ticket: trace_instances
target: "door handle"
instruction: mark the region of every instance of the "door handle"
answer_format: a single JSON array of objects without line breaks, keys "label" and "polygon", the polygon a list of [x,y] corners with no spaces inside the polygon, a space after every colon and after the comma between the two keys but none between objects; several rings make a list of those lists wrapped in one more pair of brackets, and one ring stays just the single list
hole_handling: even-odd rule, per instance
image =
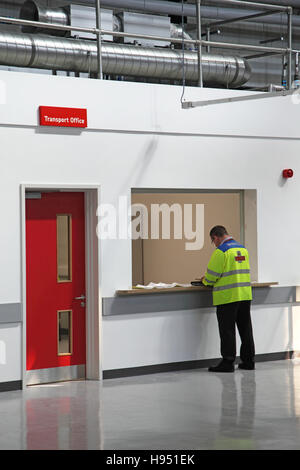
[{"label": "door handle", "polygon": [[76,297],[75,296],[74,300],[81,300],[81,304],[80,302],[81,307],[85,307],[85,300],[86,298],[84,294],[80,295],[82,296]]},{"label": "door handle", "polygon": [[81,296],[73,298],[75,299],[73,300],[85,300],[86,299],[85,295],[82,294]]}]

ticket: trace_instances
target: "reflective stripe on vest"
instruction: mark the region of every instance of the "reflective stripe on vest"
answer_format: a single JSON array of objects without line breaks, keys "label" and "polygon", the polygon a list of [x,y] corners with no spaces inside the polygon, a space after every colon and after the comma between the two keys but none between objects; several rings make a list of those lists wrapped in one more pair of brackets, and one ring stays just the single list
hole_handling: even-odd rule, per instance
[{"label": "reflective stripe on vest", "polygon": [[225,273],[222,274],[221,277],[225,277],[234,275],[239,274],[250,274],[250,270],[248,269],[238,269],[240,270],[235,270],[229,271]]},{"label": "reflective stripe on vest", "polygon": [[219,277],[224,277],[233,275],[238,274],[250,274],[250,270],[248,269],[242,269],[234,270],[223,273],[218,273],[213,271],[209,269],[207,269],[207,273],[214,276]]},{"label": "reflective stripe on vest", "polygon": [[229,284],[224,286],[214,287],[214,291],[217,291],[226,290],[238,287],[244,287],[251,286],[251,283],[249,282],[239,282],[241,283]]}]

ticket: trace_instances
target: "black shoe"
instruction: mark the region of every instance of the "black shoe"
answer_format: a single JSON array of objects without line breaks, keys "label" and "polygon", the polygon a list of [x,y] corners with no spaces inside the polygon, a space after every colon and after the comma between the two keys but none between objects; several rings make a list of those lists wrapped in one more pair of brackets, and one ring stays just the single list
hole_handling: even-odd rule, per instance
[{"label": "black shoe", "polygon": [[255,368],[255,363],[253,362],[244,362],[243,364],[243,362],[238,365],[239,370],[240,369],[247,370],[254,370]]},{"label": "black shoe", "polygon": [[218,365],[209,367],[208,371],[213,372],[234,372],[234,367],[233,363],[228,362],[224,361],[221,361]]}]

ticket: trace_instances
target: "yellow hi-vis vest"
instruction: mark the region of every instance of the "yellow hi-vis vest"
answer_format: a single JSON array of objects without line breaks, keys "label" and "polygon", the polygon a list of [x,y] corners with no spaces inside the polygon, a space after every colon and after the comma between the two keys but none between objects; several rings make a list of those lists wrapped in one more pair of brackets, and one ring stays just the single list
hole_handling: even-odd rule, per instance
[{"label": "yellow hi-vis vest", "polygon": [[250,276],[249,254],[246,248],[231,238],[224,241],[213,253],[208,264],[206,273],[202,282],[204,285],[213,287],[213,305],[218,305],[247,300],[252,300],[252,292]]}]

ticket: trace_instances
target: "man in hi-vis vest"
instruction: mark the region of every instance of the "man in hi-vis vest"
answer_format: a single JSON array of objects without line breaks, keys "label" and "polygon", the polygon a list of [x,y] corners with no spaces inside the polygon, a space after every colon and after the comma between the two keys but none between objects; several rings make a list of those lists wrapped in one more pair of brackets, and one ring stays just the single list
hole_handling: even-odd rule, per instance
[{"label": "man in hi-vis vest", "polygon": [[214,226],[210,232],[210,237],[216,248],[211,257],[205,275],[200,279],[204,285],[213,287],[213,303],[217,308],[217,315],[221,345],[221,349],[222,361],[217,365],[207,370],[214,372],[233,372],[236,355],[236,342],[235,325],[237,325],[238,330],[241,340],[240,354],[241,362],[238,367],[241,369],[252,370],[255,368],[254,358],[255,352],[250,311],[252,296],[252,291],[250,277],[249,255],[247,249],[228,235],[227,230],[222,226]]}]

